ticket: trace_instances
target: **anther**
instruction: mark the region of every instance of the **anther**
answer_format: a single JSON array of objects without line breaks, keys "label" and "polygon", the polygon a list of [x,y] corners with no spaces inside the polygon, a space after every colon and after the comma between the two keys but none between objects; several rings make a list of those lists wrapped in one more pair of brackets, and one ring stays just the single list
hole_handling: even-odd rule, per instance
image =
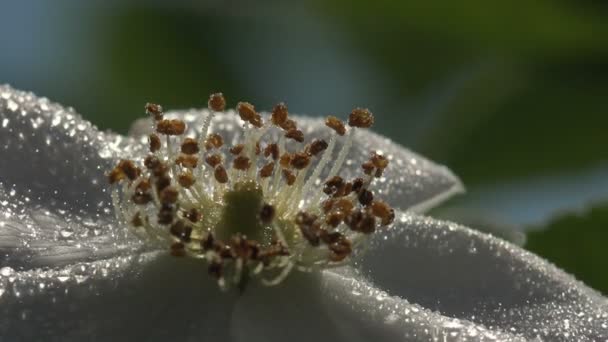
[{"label": "anther", "polygon": [[161,105],[150,103],[146,103],[145,107],[146,113],[147,113],[152,116],[153,116],[154,120],[157,121],[162,120],[163,116],[163,109]]},{"label": "anther", "polygon": [[235,145],[229,149],[230,153],[234,155],[239,155],[243,150],[245,146],[244,144],[238,144],[236,145]]},{"label": "anther", "polygon": [[195,169],[198,163],[198,157],[194,155],[192,155],[180,154],[175,160],[175,164],[185,167]]},{"label": "anther", "polygon": [[162,204],[159,210],[157,215],[158,223],[165,225],[170,224],[173,220],[174,214],[174,210],[172,206],[167,204]]},{"label": "anther", "polygon": [[358,197],[359,203],[360,203],[364,206],[367,206],[371,204],[373,200],[374,197],[372,192],[366,189],[362,189],[359,193]]},{"label": "anther", "polygon": [[190,222],[195,223],[199,222],[202,218],[202,214],[197,210],[198,209],[192,208],[185,213],[185,216]]},{"label": "anther", "polygon": [[314,140],[307,148],[306,150],[310,155],[315,156],[319,154],[321,152],[327,149],[328,145],[328,143],[324,140]]},{"label": "anther", "polygon": [[364,162],[361,166],[363,170],[366,175],[371,175],[373,172],[375,167],[374,166],[372,162],[368,161],[366,162]]},{"label": "anther", "polygon": [[224,97],[222,93],[215,93],[210,95],[208,102],[208,108],[216,112],[222,112],[225,110],[226,102]]},{"label": "anther", "polygon": [[170,232],[172,235],[185,242],[189,242],[190,240],[191,235],[192,231],[192,227],[185,225],[183,221],[179,220],[172,224],[170,228]]},{"label": "anther", "polygon": [[150,134],[149,137],[149,148],[150,152],[154,152],[153,153],[161,149],[161,143],[160,139],[157,134]]},{"label": "anther", "polygon": [[291,129],[285,133],[285,137],[291,139],[292,139],[298,142],[303,142],[304,140],[304,136],[303,132],[299,130],[294,128],[295,129]]},{"label": "anther", "polygon": [[306,168],[310,163],[310,157],[307,153],[301,152],[300,153],[296,153],[294,154],[290,164],[296,169],[299,170]]},{"label": "anther", "polygon": [[261,168],[259,172],[260,178],[266,178],[271,176],[275,166],[275,163],[273,162],[269,162],[269,163],[265,165]]},{"label": "anther", "polygon": [[214,168],[222,162],[222,156],[219,154],[211,154],[213,155],[209,155],[205,158],[205,162],[213,168]]},{"label": "anther", "polygon": [[274,160],[277,160],[279,157],[279,148],[277,144],[276,143],[272,143],[268,145],[267,145],[264,150],[264,156],[267,157],[272,156],[273,161]]},{"label": "anther", "polygon": [[288,119],[283,122],[283,123],[279,125],[284,131],[288,131],[292,130],[297,129],[297,125],[295,121],[291,119]]},{"label": "anther", "polygon": [[328,127],[334,130],[338,135],[342,136],[346,133],[346,129],[344,124],[341,120],[334,116],[329,116],[326,118],[325,125]]},{"label": "anther", "polygon": [[290,165],[293,156],[287,152],[280,156],[279,164],[284,168],[288,168]]},{"label": "anther", "polygon": [[131,224],[135,227],[139,227],[143,226],[143,221],[139,212],[137,212],[133,217],[131,221]]},{"label": "anther", "polygon": [[222,136],[216,133],[212,133],[207,136],[207,137],[205,141],[205,147],[207,151],[208,151],[214,148],[220,148],[223,144],[223,140]]},{"label": "anther", "polygon": [[352,250],[352,246],[351,241],[344,237],[343,238],[329,245],[330,255],[330,260],[334,262],[339,262],[343,260],[351,254]]},{"label": "anther", "polygon": [[160,193],[160,202],[163,204],[173,204],[177,202],[178,196],[179,194],[177,190],[170,186],[163,189]]},{"label": "anther", "polygon": [[254,106],[250,103],[246,102],[239,102],[237,105],[237,110],[240,116],[243,121],[249,122],[254,119],[257,113],[255,110]]},{"label": "anther", "polygon": [[195,183],[195,179],[193,174],[190,170],[186,170],[186,171],[179,174],[178,177],[178,183],[184,188],[189,188]]},{"label": "anther", "polygon": [[374,118],[372,114],[368,109],[356,108],[350,113],[348,123],[351,127],[368,128],[372,126],[374,122]]},{"label": "anther", "polygon": [[137,167],[134,165],[133,161],[127,160],[121,160],[118,165],[118,167],[124,174],[128,179],[132,181],[136,179],[141,174],[141,170]]},{"label": "anther", "polygon": [[376,217],[380,218],[383,225],[387,225],[391,224],[394,220],[395,216],[394,210],[389,205],[382,201],[374,201],[371,205],[372,212]]},{"label": "anther", "polygon": [[317,220],[317,216],[309,214],[305,212],[300,212],[296,215],[295,222],[299,227],[303,237],[309,242],[311,246],[317,246],[320,244],[320,240],[321,230],[320,225]]},{"label": "anther", "polygon": [[235,169],[243,171],[249,169],[250,165],[251,167],[251,162],[249,158],[244,156],[237,156],[233,161],[233,166]]},{"label": "anther", "polygon": [[271,120],[274,125],[280,126],[284,124],[288,117],[288,111],[287,106],[283,103],[279,103],[273,108],[271,116]]},{"label": "anther", "polygon": [[223,184],[228,182],[228,176],[226,170],[223,165],[219,164],[221,165],[217,165],[214,170],[214,176],[217,182]]},{"label": "anther", "polygon": [[191,155],[195,154],[199,152],[199,148],[198,143],[195,139],[191,138],[185,138],[182,143],[181,148],[181,152],[185,154]]},{"label": "anther", "polygon": [[292,171],[287,169],[283,169],[282,171],[286,182],[289,186],[293,185],[295,183],[296,177]]},{"label": "anther", "polygon": [[183,121],[175,119],[170,120],[164,119],[157,122],[156,129],[157,132],[162,134],[169,135],[182,135],[185,131],[185,124]]}]

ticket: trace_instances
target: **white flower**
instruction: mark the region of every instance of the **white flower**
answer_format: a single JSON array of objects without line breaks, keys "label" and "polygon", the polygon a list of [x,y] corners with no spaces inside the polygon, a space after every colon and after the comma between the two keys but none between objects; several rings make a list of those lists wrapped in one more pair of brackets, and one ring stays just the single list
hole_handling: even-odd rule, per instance
[{"label": "white flower", "polygon": [[[8,86],[0,86],[0,301],[0,340],[79,340],[332,341],[573,341],[603,341],[608,339],[608,300],[547,262],[507,242],[449,222],[439,221],[415,214],[463,190],[457,178],[447,170],[365,129],[357,131],[339,174],[345,179],[356,178],[371,149],[387,157],[390,163],[384,174],[370,185],[376,195],[396,209],[394,223],[367,236],[366,253],[355,252],[346,266],[304,272],[294,270],[280,284],[269,288],[253,280],[242,293],[232,290],[222,291],[207,273],[207,263],[199,259],[170,257],[166,244],[156,242],[125,224],[127,216],[115,211],[136,209],[125,201],[130,193],[125,192],[117,205],[112,205],[112,187],[107,184],[106,173],[122,159],[142,160],[147,154],[150,123],[137,123],[130,138],[99,131],[71,110]],[[235,115],[217,115],[211,122],[211,132],[219,132],[230,145],[242,141],[239,117]],[[331,141],[331,133],[320,119],[298,118],[298,126],[309,141],[316,139]],[[165,116],[183,120],[196,140],[208,111],[171,112]],[[345,139],[336,139],[332,156],[337,159]],[[301,209],[311,197],[302,195]]]}]

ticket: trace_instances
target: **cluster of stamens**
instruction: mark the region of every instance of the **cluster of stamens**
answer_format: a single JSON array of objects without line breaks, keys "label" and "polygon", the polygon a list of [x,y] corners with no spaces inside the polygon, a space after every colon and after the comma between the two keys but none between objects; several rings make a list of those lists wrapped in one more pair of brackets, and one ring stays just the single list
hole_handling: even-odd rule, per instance
[{"label": "cluster of stamens", "polygon": [[[357,108],[350,113],[348,125],[332,115],[326,118],[326,124],[333,132],[329,141],[317,139],[305,144],[305,136],[291,117],[285,104],[277,104],[266,121],[251,103],[241,102],[235,107],[243,123],[242,142],[228,147],[220,134],[208,131],[215,115],[232,115],[224,112],[227,103],[221,93],[211,95],[208,104],[209,112],[203,119],[197,138],[187,136],[185,121],[165,118],[161,105],[149,104],[145,107],[153,122],[153,133],[149,135],[149,153],[141,163],[122,159],[108,175],[109,183],[122,185],[113,189],[112,196],[118,219],[132,228],[142,239],[167,245],[172,255],[179,257],[188,256],[206,260],[209,274],[216,277],[221,287],[227,287],[227,279],[242,287],[251,276],[259,276],[265,285],[278,285],[294,268],[304,271],[340,265],[365,238],[380,226],[390,224],[394,219],[393,209],[383,201],[376,199],[370,187],[375,178],[381,177],[388,164],[387,157],[373,152],[369,160],[362,164],[362,176],[351,180],[342,179],[338,174],[353,142],[355,128],[370,128],[375,118],[368,110]],[[302,146],[299,151],[288,151],[285,144],[289,139]],[[265,141],[271,130],[278,130],[282,133],[277,141]],[[345,139],[335,161],[332,157],[337,139]],[[318,182],[325,166],[331,166],[320,187]]]}]

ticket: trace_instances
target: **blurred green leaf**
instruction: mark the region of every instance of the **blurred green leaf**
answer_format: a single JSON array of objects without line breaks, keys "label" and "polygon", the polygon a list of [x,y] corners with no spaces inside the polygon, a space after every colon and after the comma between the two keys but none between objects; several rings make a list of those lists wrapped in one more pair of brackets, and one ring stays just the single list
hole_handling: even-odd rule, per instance
[{"label": "blurred green leaf", "polygon": [[608,295],[608,250],[606,246],[608,239],[608,205],[603,205],[595,208],[581,216],[577,215],[569,215],[561,217],[544,227],[534,227],[527,237],[526,248],[531,251],[548,259],[590,286]]}]

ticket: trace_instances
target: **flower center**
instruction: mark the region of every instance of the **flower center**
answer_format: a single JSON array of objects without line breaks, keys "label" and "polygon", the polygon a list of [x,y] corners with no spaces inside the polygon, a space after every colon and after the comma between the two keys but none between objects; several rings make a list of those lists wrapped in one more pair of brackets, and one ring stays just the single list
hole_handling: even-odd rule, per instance
[{"label": "flower center", "polygon": [[[353,249],[381,225],[389,225],[394,219],[394,210],[384,202],[375,198],[370,189],[375,178],[381,177],[388,164],[387,158],[374,152],[362,166],[362,177],[344,181],[338,174],[353,142],[355,128],[369,128],[373,123],[373,115],[366,109],[356,109],[351,112],[347,127],[340,119],[329,116],[325,125],[334,131],[329,141],[316,139],[304,144],[306,137],[290,117],[285,104],[276,105],[266,122],[250,103],[240,102],[236,107],[243,124],[242,142],[226,147],[223,136],[208,130],[215,115],[225,115],[225,100],[222,94],[211,94],[209,101],[209,113],[203,118],[201,127],[194,127],[201,138],[187,137],[185,124],[182,120],[165,119],[160,105],[146,104],[146,111],[152,116],[154,133],[149,135],[149,153],[140,163],[122,159],[108,175],[110,184],[119,184],[111,191],[117,218],[145,241],[169,246],[170,253],[177,257],[188,256],[206,261],[209,273],[225,288],[231,283],[243,287],[246,279],[258,276],[265,285],[279,284],[294,268],[303,271],[336,266],[346,262]],[[303,145],[300,150],[290,151],[286,148],[287,139]],[[343,144],[336,157],[332,158],[337,139],[344,139]],[[328,168],[324,181],[319,177]]]}]

